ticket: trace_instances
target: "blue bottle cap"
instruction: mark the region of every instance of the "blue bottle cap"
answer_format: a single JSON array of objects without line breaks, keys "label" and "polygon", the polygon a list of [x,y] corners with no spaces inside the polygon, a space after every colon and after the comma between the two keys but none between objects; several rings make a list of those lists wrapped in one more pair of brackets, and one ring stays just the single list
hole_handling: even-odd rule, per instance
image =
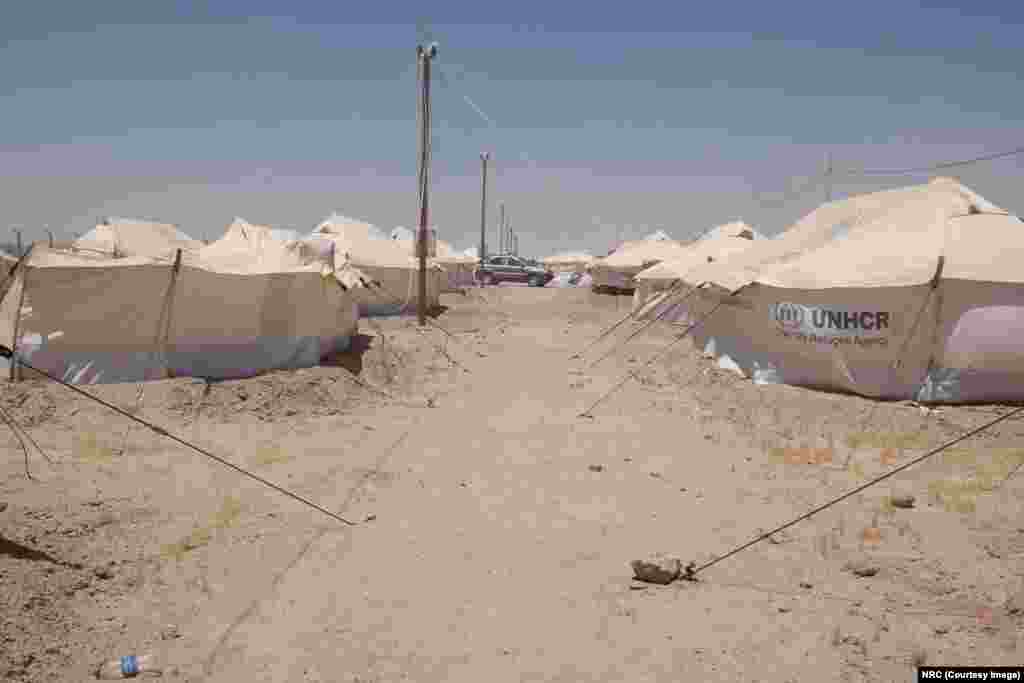
[{"label": "blue bottle cap", "polygon": [[124,675],[129,676],[133,676],[139,673],[137,657],[133,655],[131,656],[125,656],[121,657],[121,670]]}]

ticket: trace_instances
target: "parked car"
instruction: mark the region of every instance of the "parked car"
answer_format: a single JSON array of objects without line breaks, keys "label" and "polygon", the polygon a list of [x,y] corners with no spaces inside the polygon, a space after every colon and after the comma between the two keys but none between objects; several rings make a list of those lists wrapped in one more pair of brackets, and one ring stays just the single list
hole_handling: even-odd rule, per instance
[{"label": "parked car", "polygon": [[548,284],[555,276],[553,272],[542,267],[533,266],[516,256],[490,256],[476,273],[481,284],[488,285],[504,282],[526,283],[531,286],[542,287]]}]

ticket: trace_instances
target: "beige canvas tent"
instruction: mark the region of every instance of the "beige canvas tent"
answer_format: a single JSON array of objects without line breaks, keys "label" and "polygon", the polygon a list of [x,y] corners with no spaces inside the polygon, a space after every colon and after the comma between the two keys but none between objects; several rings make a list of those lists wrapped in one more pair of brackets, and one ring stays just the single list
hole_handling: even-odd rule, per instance
[{"label": "beige canvas tent", "polygon": [[730,259],[693,268],[684,279],[690,285],[705,283],[683,313],[690,321],[701,322],[694,340],[722,365],[763,383],[781,383],[840,390],[878,398],[944,402],[1000,401],[1024,399],[1024,273],[1019,266],[1024,252],[1024,224],[951,178],[938,178],[927,184],[853,197],[823,205],[776,238],[758,242]]},{"label": "beige canvas tent", "polygon": [[675,258],[683,253],[683,244],[669,238],[660,231],[645,239],[621,244],[611,255],[595,260],[590,267],[590,273],[593,278],[593,285],[595,289],[631,290],[635,288],[634,276],[646,269],[661,262]]},{"label": "beige canvas tent", "polygon": [[[441,292],[446,293],[460,293],[475,285],[475,274],[479,261],[478,259],[456,251],[451,245],[436,237],[437,233],[436,227],[431,234],[433,238],[432,243],[428,243],[428,254],[431,254],[431,260],[443,270],[444,275],[441,281]],[[391,231],[391,238],[415,257],[416,253],[416,233],[404,227],[398,227]]]},{"label": "beige canvas tent", "polygon": [[[367,275],[372,286],[358,292],[361,315],[373,317],[408,313],[416,310],[418,293],[418,264],[412,253],[371,224],[335,214],[319,224],[306,239],[306,244],[324,258],[332,258],[337,266],[353,266]],[[437,264],[431,263],[427,275],[427,306],[432,307],[438,306],[443,272]]]},{"label": "beige canvas tent", "polygon": [[583,251],[569,251],[556,254],[548,257],[542,260],[544,266],[555,272],[584,273],[595,260],[595,256]]},{"label": "beige canvas tent", "polygon": [[128,382],[183,376],[223,379],[250,376],[270,370],[313,366],[327,355],[346,349],[358,327],[357,296],[360,273],[352,269],[336,271],[329,264],[279,243],[268,243],[261,231],[236,220],[223,239],[195,252],[182,253],[180,263],[171,258],[113,257],[35,246],[15,273],[0,304],[0,342],[15,348],[17,357],[68,382],[82,384]]},{"label": "beige canvas tent", "polygon": [[734,254],[744,251],[758,240],[764,239],[756,230],[740,220],[715,227],[697,241],[685,246],[680,255],[640,272],[635,276],[636,286],[633,309],[636,318],[652,317],[671,318],[671,313],[666,312],[669,306],[686,305],[673,296],[677,283],[696,267],[703,264],[723,261]]},{"label": "beige canvas tent", "polygon": [[131,256],[142,257],[157,257],[171,255],[178,249],[193,251],[203,246],[201,241],[193,239],[180,230],[175,225],[150,221],[124,218],[106,218],[90,231],[73,242],[72,249],[83,253],[119,257]]}]

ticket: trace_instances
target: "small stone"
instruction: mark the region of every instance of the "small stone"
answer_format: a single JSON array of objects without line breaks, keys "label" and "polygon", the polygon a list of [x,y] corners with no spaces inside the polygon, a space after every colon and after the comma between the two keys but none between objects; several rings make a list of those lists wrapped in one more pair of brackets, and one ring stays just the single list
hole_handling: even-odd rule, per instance
[{"label": "small stone", "polygon": [[895,495],[890,498],[891,502],[894,507],[904,509],[909,509],[914,507],[915,501],[914,495],[904,494]]},{"label": "small stone", "polygon": [[859,577],[871,577],[876,575],[881,570],[877,565],[865,559],[853,560],[847,563],[844,568]]},{"label": "small stone", "polygon": [[366,516],[364,521],[368,522],[376,520],[377,518],[376,514],[371,513],[367,515]]},{"label": "small stone", "polygon": [[0,502],[0,513],[6,511],[8,507],[8,503],[6,502]]},{"label": "small stone", "polygon": [[778,606],[777,609],[778,613],[784,614],[792,611],[792,608],[784,606]]},{"label": "small stone", "polygon": [[588,469],[593,472],[602,472],[604,469],[603,465],[597,464],[591,464]]},{"label": "small stone", "polygon": [[944,625],[939,625],[941,626],[936,626],[933,630],[936,635],[944,635],[949,633],[950,629],[949,627]]},{"label": "small stone", "polygon": [[107,580],[112,579],[114,575],[112,571],[107,567],[97,567],[94,571],[94,575],[98,578],[103,580]]},{"label": "small stone", "polygon": [[169,624],[164,627],[161,631],[161,638],[164,640],[173,640],[181,637],[180,629],[177,625]]},{"label": "small stone", "polygon": [[632,560],[631,565],[635,578],[642,582],[664,585],[671,583],[680,577],[682,570],[682,564],[680,559],[657,554],[646,560]]},{"label": "small stone", "polygon": [[801,581],[799,584],[800,587],[804,589],[809,589],[813,588],[813,584],[810,582],[805,581]]},{"label": "small stone", "polygon": [[656,472],[650,472],[649,475],[653,478],[661,478],[663,474]]}]

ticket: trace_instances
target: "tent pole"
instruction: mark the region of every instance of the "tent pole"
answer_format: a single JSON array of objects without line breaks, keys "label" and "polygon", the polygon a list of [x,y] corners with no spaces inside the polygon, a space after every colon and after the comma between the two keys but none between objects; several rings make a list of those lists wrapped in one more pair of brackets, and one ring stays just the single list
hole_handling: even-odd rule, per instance
[{"label": "tent pole", "polygon": [[[25,296],[26,286],[26,281],[23,275],[23,282],[15,315],[12,343],[12,355],[10,361],[10,381],[21,381],[23,375],[20,371],[20,367],[17,362],[17,352],[19,344],[20,325]],[[23,261],[33,249],[34,243],[32,242],[22,258]]]}]

